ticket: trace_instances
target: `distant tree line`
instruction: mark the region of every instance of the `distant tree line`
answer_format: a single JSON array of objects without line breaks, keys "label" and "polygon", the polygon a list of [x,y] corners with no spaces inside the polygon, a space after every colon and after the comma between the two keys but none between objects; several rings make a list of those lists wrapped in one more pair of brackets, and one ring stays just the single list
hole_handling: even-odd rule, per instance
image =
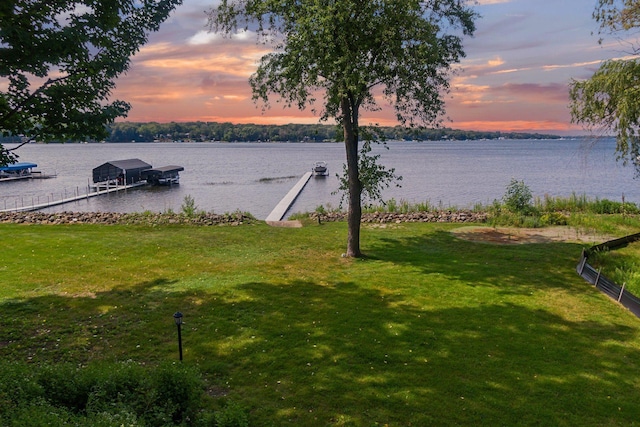
[{"label": "distant tree line", "polygon": [[[337,126],[316,124],[265,125],[247,124],[217,123],[213,122],[159,123],[154,122],[146,123],[120,122],[109,126],[110,134],[106,141],[111,142],[150,142],[191,141],[197,142],[208,141],[218,141],[233,142],[237,141],[258,142],[313,142],[342,141],[343,137],[341,128]],[[558,139],[560,136],[535,133],[491,132],[457,130],[448,128],[434,129],[412,129],[399,126],[381,128],[387,140],[460,140],[503,139]]]},{"label": "distant tree line", "polygon": [[[108,135],[105,142],[172,142],[176,141],[191,142],[219,141],[232,142],[333,142],[343,140],[342,129],[337,126],[316,124],[259,125],[253,124],[240,124],[209,122],[156,123],[118,122],[107,127]],[[456,130],[448,128],[432,129],[414,129],[398,126],[380,128],[387,140],[408,140],[429,141],[452,140],[461,141],[465,140],[525,139],[558,139],[560,136],[533,133],[497,132]],[[14,136],[0,137],[0,143],[18,143],[24,141],[26,137]],[[81,141],[64,141],[68,142],[83,142]]]},{"label": "distant tree line", "polygon": [[189,141],[197,142],[212,141],[218,141],[233,142],[237,141],[266,142],[307,141],[311,142],[334,141],[337,136],[337,127],[317,124],[307,125],[302,124],[272,125],[239,124],[208,122],[161,123],[153,122],[147,123],[119,122],[110,126],[110,134],[106,142],[156,142]]}]

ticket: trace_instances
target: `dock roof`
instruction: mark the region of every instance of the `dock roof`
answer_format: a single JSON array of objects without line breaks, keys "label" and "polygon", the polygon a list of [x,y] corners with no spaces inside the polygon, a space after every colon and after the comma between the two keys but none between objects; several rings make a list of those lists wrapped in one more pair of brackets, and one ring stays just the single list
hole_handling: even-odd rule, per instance
[{"label": "dock roof", "polygon": [[164,166],[150,169],[144,172],[148,173],[152,171],[155,171],[163,173],[172,172],[184,171],[184,167],[175,165],[167,165],[169,166]]},{"label": "dock roof", "polygon": [[29,162],[16,162],[18,163],[7,164],[9,165],[0,167],[0,171],[17,171],[32,168],[37,167],[37,164]]},{"label": "dock roof", "polygon": [[116,168],[124,170],[141,169],[147,169],[152,167],[151,165],[139,159],[127,159],[121,160],[110,161],[98,167],[101,167],[106,165],[110,165]]},{"label": "dock roof", "polygon": [[95,183],[118,179],[124,180],[128,185],[141,180],[141,172],[152,168],[151,165],[139,159],[126,159],[124,160],[117,160],[107,162],[93,169],[93,182]]}]

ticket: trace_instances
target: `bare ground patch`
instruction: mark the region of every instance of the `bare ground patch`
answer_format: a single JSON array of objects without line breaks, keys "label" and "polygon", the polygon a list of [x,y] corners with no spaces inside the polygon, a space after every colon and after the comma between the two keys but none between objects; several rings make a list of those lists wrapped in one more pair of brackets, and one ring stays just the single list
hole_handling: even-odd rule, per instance
[{"label": "bare ground patch", "polygon": [[590,243],[601,243],[612,239],[615,237],[570,227],[523,228],[490,227],[474,226],[466,226],[454,229],[451,232],[458,237],[465,240],[499,244],[521,244],[563,242]]}]

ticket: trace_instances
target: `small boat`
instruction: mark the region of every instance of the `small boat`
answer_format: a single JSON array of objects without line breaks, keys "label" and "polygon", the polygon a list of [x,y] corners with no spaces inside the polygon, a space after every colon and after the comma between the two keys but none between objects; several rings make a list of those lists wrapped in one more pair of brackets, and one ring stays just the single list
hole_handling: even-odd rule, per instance
[{"label": "small boat", "polygon": [[312,169],[312,172],[314,176],[328,176],[328,170],[327,163],[323,161],[320,161],[315,163]]}]

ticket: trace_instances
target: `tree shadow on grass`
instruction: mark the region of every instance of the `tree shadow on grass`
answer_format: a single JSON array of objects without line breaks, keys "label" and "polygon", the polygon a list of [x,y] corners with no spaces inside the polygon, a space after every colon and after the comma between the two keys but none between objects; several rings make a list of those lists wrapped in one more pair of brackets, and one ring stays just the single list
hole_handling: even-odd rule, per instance
[{"label": "tree shadow on grass", "polygon": [[[0,304],[5,325],[0,331],[0,354],[5,354],[9,360],[26,361],[36,363],[63,362],[67,361],[83,363],[93,360],[126,360],[141,352],[141,346],[154,339],[157,332],[173,324],[172,312],[166,312],[174,299],[161,289],[176,284],[175,280],[161,278],[131,286],[123,286],[107,291],[79,295],[55,294],[23,299],[9,300]],[[161,336],[162,341],[168,341],[166,336]],[[185,298],[175,295],[179,299]]]},{"label": "tree shadow on grass", "polygon": [[63,361],[85,363],[95,359],[126,360],[149,363],[178,358],[172,314],[179,309],[186,315],[183,336],[186,363],[198,365],[213,384],[250,409],[255,424],[292,425],[501,425],[630,425],[640,417],[637,401],[640,342],[637,329],[604,321],[571,321],[544,310],[534,310],[507,303],[425,310],[414,305],[409,297],[400,293],[389,295],[353,281],[327,286],[305,281],[275,283],[252,282],[213,291],[205,288],[183,291],[174,280],[163,279],[87,296],[50,295],[0,304],[5,321],[0,336],[0,357],[36,363]]},{"label": "tree shadow on grass", "polygon": [[576,280],[575,267],[580,257],[581,245],[572,243],[547,243],[508,245],[501,245],[463,240],[446,231],[439,231],[418,236],[398,238],[383,238],[368,247],[367,258],[402,265],[408,265],[419,269],[426,275],[432,274],[441,275],[474,286],[499,287],[501,292],[507,294],[528,294],[539,289],[567,289],[571,283],[581,283]]},{"label": "tree shadow on grass", "polygon": [[[514,425],[519,424],[578,425],[589,419],[594,425],[633,419],[640,414],[632,397],[638,384],[635,374],[639,353],[636,330],[629,327],[593,322],[571,322],[543,310],[533,310],[506,304],[451,308],[427,311],[414,307],[401,296],[387,296],[354,283],[339,283],[332,287],[299,282],[290,284],[249,283],[241,287],[251,297],[230,307],[220,307],[218,313],[231,317],[218,319],[217,338],[212,341],[203,340],[193,351],[205,358],[200,362],[206,364],[206,354],[228,365],[229,385],[247,395],[256,392],[264,396],[259,400],[272,404],[255,409],[277,420],[276,424],[323,425],[341,419],[355,419],[355,424],[426,425]],[[317,413],[331,415],[331,419],[314,419]],[[610,343],[624,347],[612,353]]]}]

